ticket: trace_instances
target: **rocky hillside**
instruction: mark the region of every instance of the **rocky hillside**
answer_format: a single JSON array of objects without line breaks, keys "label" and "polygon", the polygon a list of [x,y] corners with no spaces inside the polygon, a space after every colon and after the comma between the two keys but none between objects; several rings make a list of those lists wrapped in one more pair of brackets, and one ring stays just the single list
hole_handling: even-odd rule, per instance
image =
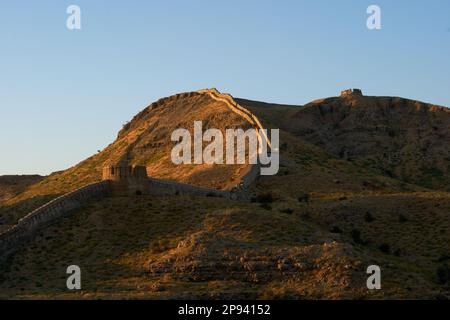
[{"label": "rocky hillside", "polygon": [[[315,198],[292,201],[263,199],[248,204],[217,198],[182,196],[154,197],[150,196],[111,198],[93,204],[70,218],[62,220],[39,234],[35,241],[15,255],[0,272],[0,298],[123,298],[190,299],[194,298],[333,299],[419,298],[434,299],[450,295],[449,287],[445,284],[446,278],[439,276],[445,268],[449,247],[449,219],[450,199],[448,195],[434,198],[430,195],[400,195],[363,197],[357,194],[344,200]],[[65,267],[75,263],[83,268],[83,291],[67,292],[65,285],[66,278]],[[373,263],[382,267],[382,291],[367,291],[365,269]]]},{"label": "rocky hillside", "polygon": [[[400,98],[374,97],[351,95],[317,100],[304,106],[279,105],[240,99],[234,99],[256,115],[266,128],[280,128],[280,169],[277,175],[260,177],[250,188],[252,202],[247,203],[218,198],[189,196],[149,196],[111,197],[97,202],[41,232],[35,240],[13,257],[0,273],[0,298],[291,298],[295,299],[450,298],[450,253],[449,109]],[[0,208],[0,224],[12,223],[30,208],[58,194],[99,179],[102,164],[123,159],[146,166],[152,176],[223,189],[239,180],[246,168],[238,166],[173,166],[169,160],[171,145],[170,134],[176,127],[192,128],[193,120],[203,120],[206,128],[248,128],[249,122],[209,95],[193,92],[162,99],[146,108],[123,127],[115,141],[100,153],[61,173],[55,173],[16,196],[6,207]],[[83,291],[75,293],[65,291],[65,266],[75,263],[83,267]],[[383,291],[367,291],[365,268],[372,263],[382,267]]]},{"label": "rocky hillside", "polygon": [[241,105],[249,107],[262,118],[270,121],[273,125],[291,133],[308,143],[316,146],[340,159],[348,160],[362,167],[374,169],[380,174],[424,187],[439,190],[450,190],[450,109],[420,102],[396,97],[375,97],[355,95],[350,95],[316,100],[301,107],[283,106],[238,99]]}]

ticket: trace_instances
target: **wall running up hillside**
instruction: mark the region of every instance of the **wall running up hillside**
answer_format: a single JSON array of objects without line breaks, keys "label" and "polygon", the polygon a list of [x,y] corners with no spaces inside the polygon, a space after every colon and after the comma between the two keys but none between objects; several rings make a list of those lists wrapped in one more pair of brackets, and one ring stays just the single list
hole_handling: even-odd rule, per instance
[{"label": "wall running up hillside", "polygon": [[88,185],[66,194],[55,199],[35,210],[23,218],[15,225],[0,234],[0,262],[4,261],[8,256],[18,249],[21,244],[30,239],[39,231],[55,222],[62,217],[66,216],[78,209],[84,206],[93,199],[98,198],[102,198],[110,193],[110,181],[104,181]]},{"label": "wall running up hillside", "polygon": [[[116,181],[110,177],[106,177],[104,181],[88,185],[61,196],[55,199],[35,210],[23,218],[15,225],[0,233],[0,262],[2,262],[25,242],[31,239],[41,230],[55,222],[59,219],[72,213],[76,210],[88,204],[90,200],[102,198],[113,193],[117,188],[113,187],[122,181]],[[160,195],[177,194],[181,195],[190,194],[200,196],[222,197],[234,200],[248,201],[249,197],[247,189],[260,175],[260,165],[251,165],[250,168],[241,179],[241,182],[233,188],[226,190],[219,190],[199,187],[172,181],[144,177],[139,180],[139,184],[134,184],[136,190],[143,186],[143,193]],[[263,129],[262,125],[255,115],[235,102],[231,95],[221,93],[215,89],[206,89],[195,92],[188,93],[188,95],[197,94],[207,94],[213,99],[225,103],[232,111],[246,119],[255,129]],[[258,132],[258,139],[265,139],[270,147],[270,142],[265,132]],[[133,185],[133,180],[128,177],[127,186]],[[180,97],[185,95],[176,95]]]},{"label": "wall running up hillside", "polygon": [[[265,139],[267,142],[269,147],[271,148],[270,140],[269,140],[265,131],[261,123],[257,117],[252,112],[238,104],[230,94],[220,93],[217,89],[214,88],[210,89],[206,89],[198,90],[197,92],[202,94],[206,94],[210,96],[214,100],[223,102],[229,107],[231,111],[241,116],[245,119],[258,130],[258,140]],[[260,133],[264,134],[261,138]]]}]

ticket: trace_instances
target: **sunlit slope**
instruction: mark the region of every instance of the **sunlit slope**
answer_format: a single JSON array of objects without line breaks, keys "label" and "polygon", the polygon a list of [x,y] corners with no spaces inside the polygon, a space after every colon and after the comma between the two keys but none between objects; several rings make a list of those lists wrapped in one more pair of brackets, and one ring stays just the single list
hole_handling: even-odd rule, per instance
[{"label": "sunlit slope", "polygon": [[43,176],[35,175],[7,175],[3,176],[0,176],[0,204],[1,204],[16,196],[18,194],[22,192],[31,185],[35,184],[45,178]]},{"label": "sunlit slope", "polygon": [[211,99],[208,95],[192,92],[161,99],[145,109],[128,122],[118,134],[118,138],[101,152],[62,172],[53,174],[39,183],[30,187],[26,191],[10,201],[10,204],[37,196],[61,194],[101,179],[102,168],[104,164],[117,162],[124,159],[133,165],[145,165],[150,176],[221,189],[229,187],[239,182],[240,178],[247,168],[247,165],[191,165],[175,166],[170,159],[171,150],[175,143],[171,141],[171,134],[175,129],[184,128],[193,133],[194,121],[203,121],[203,130],[215,128],[225,132],[225,128],[240,128],[247,129],[249,125],[246,120],[231,111],[224,103]]}]

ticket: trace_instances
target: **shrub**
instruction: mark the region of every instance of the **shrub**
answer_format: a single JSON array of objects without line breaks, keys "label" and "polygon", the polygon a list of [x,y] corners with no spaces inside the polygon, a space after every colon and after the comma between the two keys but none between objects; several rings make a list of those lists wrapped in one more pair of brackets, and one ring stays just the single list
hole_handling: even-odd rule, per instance
[{"label": "shrub", "polygon": [[310,196],[309,195],[308,193],[306,193],[302,194],[302,195],[298,197],[298,201],[300,202],[304,202],[308,203],[309,201]]},{"label": "shrub", "polygon": [[369,223],[374,221],[375,219],[371,213],[369,212],[367,212],[364,217],[364,219],[366,222],[370,222]]},{"label": "shrub", "polygon": [[357,244],[365,245],[367,243],[361,239],[361,234],[360,230],[356,229],[353,229],[351,232],[351,236],[354,242]]},{"label": "shrub", "polygon": [[275,200],[274,199],[271,193],[262,193],[264,194],[260,194],[251,200],[253,201],[251,202],[267,203],[271,203]]},{"label": "shrub", "polygon": [[438,283],[443,284],[450,282],[450,267],[447,265],[449,264],[444,264],[440,266],[439,266],[436,271],[436,275]]},{"label": "shrub", "polygon": [[266,202],[262,203],[261,202],[260,207],[266,210],[272,210],[272,208],[270,204],[268,203],[264,203]]},{"label": "shrub", "polygon": [[438,259],[438,262],[444,262],[448,260],[450,260],[450,255],[446,254],[441,255]]},{"label": "shrub", "polygon": [[343,230],[337,226],[333,226],[330,230],[331,233],[343,233]]},{"label": "shrub", "polygon": [[206,197],[217,197],[217,195],[216,194],[212,192],[208,192],[206,195]]},{"label": "shrub", "polygon": [[286,209],[281,209],[280,212],[288,214],[291,214],[295,211],[291,208],[284,208]]},{"label": "shrub", "polygon": [[400,213],[398,218],[400,223],[403,223],[408,221],[407,217],[405,215],[401,214]]},{"label": "shrub", "polygon": [[390,252],[390,248],[389,244],[384,243],[379,246],[380,251],[386,254],[389,254]]}]

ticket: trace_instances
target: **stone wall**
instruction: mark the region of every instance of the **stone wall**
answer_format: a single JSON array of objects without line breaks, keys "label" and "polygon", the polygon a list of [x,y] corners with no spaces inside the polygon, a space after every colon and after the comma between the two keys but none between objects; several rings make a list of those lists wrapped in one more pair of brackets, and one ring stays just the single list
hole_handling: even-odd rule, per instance
[{"label": "stone wall", "polygon": [[[217,89],[214,88],[210,89],[205,89],[197,91],[198,93],[205,94],[209,95],[214,100],[223,102],[230,110],[239,115],[245,119],[257,130],[258,138],[259,140],[264,139],[267,141],[269,147],[271,147],[270,140],[267,135],[259,119],[252,112],[238,104],[230,94],[220,93]],[[259,135],[262,133],[263,136]]]},{"label": "stone wall", "polygon": [[[265,140],[270,148],[272,148],[270,141],[262,124],[256,115],[246,108],[238,104],[230,94],[220,93],[217,89],[213,88],[209,89],[198,90],[197,92],[201,94],[205,94],[209,95],[212,99],[223,102],[228,106],[230,110],[239,115],[248,121],[257,131],[259,140]],[[259,164],[251,165],[250,170],[243,176],[240,183],[237,187],[239,191],[238,194],[238,199],[244,200],[249,196],[246,193],[247,188],[260,176],[261,167]]]},{"label": "stone wall", "polygon": [[262,167],[258,164],[254,165],[251,165],[250,169],[249,170],[241,179],[240,187],[244,189],[245,190],[247,190],[250,185],[260,176],[261,168]]},{"label": "stone wall", "polygon": [[33,211],[23,218],[19,220],[17,224],[0,233],[0,262],[4,261],[8,256],[20,247],[20,245],[29,240],[39,231],[60,219],[61,217],[68,216],[76,210],[86,205],[91,200],[97,198],[102,198],[110,193],[110,181],[103,181],[88,185],[61,196],[49,202]]}]

